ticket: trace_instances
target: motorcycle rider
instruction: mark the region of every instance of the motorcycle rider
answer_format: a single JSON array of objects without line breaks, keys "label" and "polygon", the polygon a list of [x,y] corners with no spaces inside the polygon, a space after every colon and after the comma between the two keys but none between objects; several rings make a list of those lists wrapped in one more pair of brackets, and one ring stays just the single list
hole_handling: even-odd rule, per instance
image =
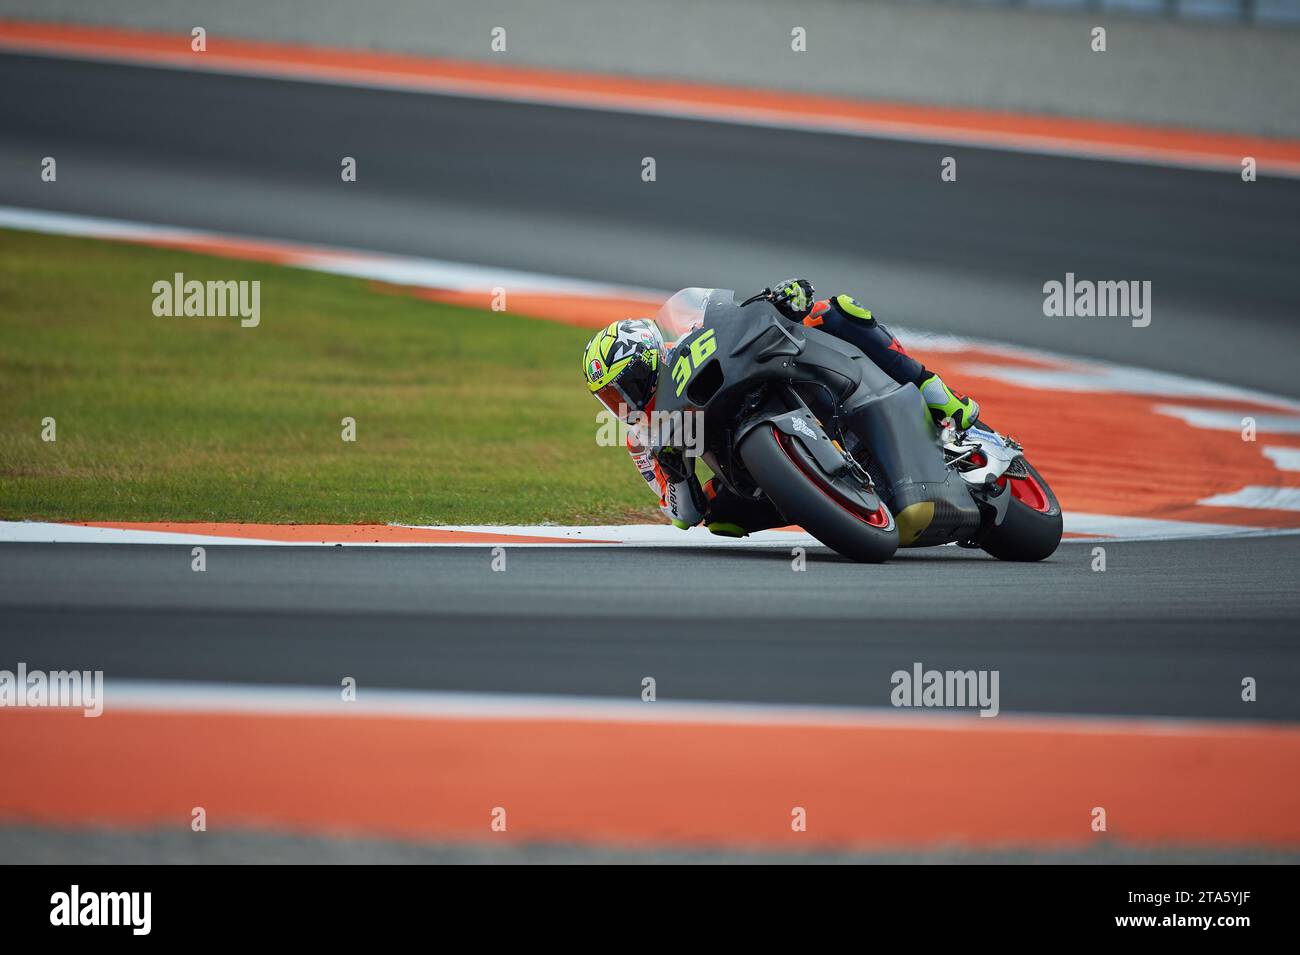
[{"label": "motorcycle rider", "polygon": [[[660,363],[669,349],[653,320],[641,318],[613,322],[590,339],[584,353],[584,373],[589,390],[605,407],[631,425],[626,446],[641,476],[659,497],[660,508],[676,527],[685,529],[703,522],[715,534],[738,537],[762,529],[787,523],[771,503],[740,498],[713,478],[702,486],[695,475],[695,459],[687,459],[679,449],[662,449],[656,456],[649,447],[642,414],[652,413]],[[979,405],[971,398],[952,392],[939,376],[906,353],[895,337],[864,307],[846,293],[815,301],[813,285],[805,279],[791,279],[774,286],[770,301],[785,317],[811,327],[817,327],[856,346],[899,384],[916,384],[936,422],[951,418],[958,431],[968,429],[979,416]]]}]

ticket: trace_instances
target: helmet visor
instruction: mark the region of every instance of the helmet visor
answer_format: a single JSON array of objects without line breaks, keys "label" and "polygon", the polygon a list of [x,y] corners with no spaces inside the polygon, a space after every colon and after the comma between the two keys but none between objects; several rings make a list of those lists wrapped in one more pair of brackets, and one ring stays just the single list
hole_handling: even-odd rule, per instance
[{"label": "helmet visor", "polygon": [[652,397],[657,376],[657,370],[644,360],[639,358],[632,362],[608,384],[594,393],[603,405],[622,420],[629,423],[633,414],[644,410]]},{"label": "helmet visor", "polygon": [[614,381],[594,393],[598,400],[611,412],[626,422],[631,411],[635,410]]}]

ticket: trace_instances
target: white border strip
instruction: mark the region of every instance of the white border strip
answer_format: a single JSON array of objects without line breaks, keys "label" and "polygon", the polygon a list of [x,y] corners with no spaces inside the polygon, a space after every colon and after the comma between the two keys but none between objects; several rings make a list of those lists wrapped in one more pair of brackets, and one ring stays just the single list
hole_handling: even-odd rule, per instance
[{"label": "white border strip", "polygon": [[[708,550],[758,549],[788,552],[793,547],[820,549],[825,547],[809,534],[799,531],[763,530],[740,540],[711,534],[701,526],[683,531],[667,525],[610,525],[588,526],[529,525],[463,525],[422,527],[418,529],[552,539],[548,541],[472,540],[442,542],[305,540],[295,541],[123,528],[88,527],[75,524],[0,521],[0,543],[210,546],[301,547],[488,548],[497,546],[515,548],[580,547],[694,548]],[[1180,521],[1067,511],[1064,516],[1064,531],[1084,536],[1063,539],[1063,544],[1093,542],[1160,541],[1300,535],[1300,528],[1278,528]],[[905,559],[910,551],[903,550],[898,556]]]},{"label": "white border strip", "polygon": [[104,689],[105,712],[220,713],[252,715],[467,720],[609,722],[643,724],[693,724],[1002,732],[1030,732],[1159,736],[1200,735],[1226,736],[1251,735],[1263,730],[1300,733],[1300,728],[1285,724],[1146,717],[1116,717],[1002,713],[993,718],[981,718],[976,711],[935,710],[922,712],[884,707],[850,707],[817,705],[667,701],[643,702],[638,699],[359,688],[355,702],[343,702],[339,687],[328,687],[108,679]]},{"label": "white border strip", "polygon": [[633,286],[611,284],[533,272],[420,257],[416,257],[174,227],[84,215],[0,205],[0,227],[47,234],[133,241],[142,243],[212,245],[235,243],[277,250],[289,266],[320,272],[411,286],[458,291],[487,291],[501,284],[523,293],[553,293],[592,297],[638,298],[661,301],[670,293]]},{"label": "white border strip", "polygon": [[442,542],[303,540],[290,541],[251,537],[239,537],[126,528],[89,527],[76,524],[26,521],[18,522],[0,521],[0,543],[203,545],[318,547],[400,547],[409,548],[502,547],[521,548],[568,546],[597,547],[606,546],[767,548],[786,549],[795,546],[822,547],[812,536],[801,532],[763,531],[738,540],[714,535],[701,526],[683,531],[668,525],[562,526],[554,525],[515,525],[435,526],[391,525],[426,530],[464,532],[470,534],[515,535],[536,538],[553,538],[548,541],[471,540]]}]

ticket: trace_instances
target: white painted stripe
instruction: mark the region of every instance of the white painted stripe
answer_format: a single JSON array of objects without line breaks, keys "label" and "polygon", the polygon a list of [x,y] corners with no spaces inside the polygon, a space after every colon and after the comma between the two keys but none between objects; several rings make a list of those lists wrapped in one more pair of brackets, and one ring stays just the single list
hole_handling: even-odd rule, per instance
[{"label": "white painted stripe", "polygon": [[452,525],[435,529],[487,533],[555,536],[559,541],[616,540],[624,544],[649,547],[676,546],[752,547],[786,549],[796,546],[822,547],[810,534],[799,531],[766,530],[738,539],[714,535],[701,526],[683,530],[670,525],[658,524],[639,525],[550,526],[506,525]]},{"label": "white painted stripe", "polygon": [[802,532],[764,531],[739,539],[716,536],[699,526],[684,531],[668,525],[537,526],[527,525],[472,525],[437,526],[393,525],[428,530],[554,538],[552,542],[521,542],[475,541],[434,543],[401,541],[294,541],[122,528],[106,528],[47,522],[0,522],[0,543],[75,543],[201,545],[395,547],[487,547],[502,544],[512,547],[542,547],[580,544],[585,547],[630,545],[654,547],[661,546],[708,546],[734,548],[764,548],[785,549],[797,546],[821,547],[812,536]]},{"label": "white painted stripe", "polygon": [[295,543],[270,540],[253,540],[237,537],[132,529],[89,527],[62,523],[25,521],[21,522],[0,522],[0,542],[9,543],[110,544],[179,545],[183,546],[244,545],[275,546]]},{"label": "white painted stripe", "polygon": [[1230,493],[1218,494],[1200,501],[1201,505],[1212,506],[1295,511],[1300,511],[1300,487],[1275,487],[1252,485]]},{"label": "white painted stripe", "polygon": [[58,523],[24,522],[0,522],[0,543],[145,544],[209,545],[278,544],[274,541],[252,541],[241,538],[128,529],[88,527]]},{"label": "white painted stripe", "polygon": [[[700,526],[686,531],[666,525],[541,526],[451,525],[436,529],[476,532],[526,535],[555,534],[565,540],[602,539],[638,546],[756,546],[780,549],[796,546],[821,547],[814,537],[803,532],[781,531],[762,531],[740,540],[718,537]],[[1272,536],[1278,534],[1300,533],[1300,528],[1290,530],[1248,526],[1086,513],[1067,510],[1064,514],[1064,531],[1072,533],[1094,535],[1114,540],[1168,540],[1221,537]]]},{"label": "white painted stripe", "polygon": [[1279,470],[1292,471],[1300,471],[1300,448],[1272,446],[1262,448],[1264,454],[1271,459]]},{"label": "white painted stripe", "polygon": [[[824,546],[805,532],[771,530],[736,539],[713,535],[701,526],[684,531],[665,525],[540,526],[518,525],[454,525],[426,529],[554,538],[549,542],[490,542],[475,541],[430,543],[402,541],[291,541],[145,530],[89,527],[46,522],[0,522],[0,543],[125,544],[195,546],[376,547],[425,548],[481,548],[501,545],[513,548],[540,548],[562,546],[692,547],[717,550],[758,549],[788,552],[793,547],[819,548]],[[1300,533],[1300,528],[1283,529],[1084,513],[1066,510],[1064,517],[1065,532],[1090,536],[1073,540],[1102,539],[1117,541],[1272,536]]]},{"label": "white painted stripe", "polygon": [[[999,380],[1018,386],[1036,390],[1093,393],[1115,393],[1176,398],[1208,398],[1266,403],[1289,409],[1296,406],[1294,399],[1186,376],[1126,366],[1053,356],[1062,366],[1055,368],[1030,368],[1018,365],[1001,365],[988,363],[958,362],[959,369],[967,374]],[[1233,430],[1240,430],[1242,418],[1238,415]],[[1259,411],[1241,413],[1260,417]],[[1300,416],[1295,416],[1294,423],[1300,427]],[[1181,409],[1190,412],[1200,409]]]},{"label": "white painted stripe", "polygon": [[1079,716],[1060,714],[1000,714],[993,718],[980,717],[977,710],[892,708],[731,702],[643,701],[639,699],[358,688],[356,701],[343,702],[340,687],[327,687],[107,679],[104,686],[104,710],[186,713],[217,713],[348,718],[408,718],[438,720],[526,720],[676,724],[810,726],[857,728],[1069,734],[1117,733],[1146,736],[1189,735],[1232,736],[1257,733],[1261,729],[1294,730],[1290,726],[1172,718]]},{"label": "white painted stripe", "polygon": [[595,297],[625,297],[661,301],[671,293],[637,287],[594,282],[575,278],[427,258],[387,254],[195,230],[181,229],[105,218],[0,206],[0,226],[44,233],[147,242],[184,243],[209,243],[238,242],[275,249],[288,257],[292,266],[309,270],[418,287],[481,292],[501,285],[517,293],[559,293]]},{"label": "white painted stripe", "polygon": [[[1253,418],[1257,432],[1287,434],[1300,434],[1300,415],[1267,414],[1252,410],[1228,410],[1187,407],[1172,405],[1158,405],[1154,408],[1159,413],[1181,419],[1191,426],[1203,429],[1242,432],[1245,418]],[[1295,405],[1294,399],[1290,404]]]},{"label": "white painted stripe", "polygon": [[1067,510],[1062,514],[1065,532],[1092,535],[1115,541],[1149,541],[1236,537],[1250,537],[1300,534],[1300,528],[1279,529],[1223,524],[1083,513]]}]

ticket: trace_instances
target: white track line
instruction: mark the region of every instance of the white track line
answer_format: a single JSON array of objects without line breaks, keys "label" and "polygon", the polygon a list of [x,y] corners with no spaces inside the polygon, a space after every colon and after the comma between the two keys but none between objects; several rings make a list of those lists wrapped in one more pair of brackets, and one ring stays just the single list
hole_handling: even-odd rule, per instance
[{"label": "white track line", "polygon": [[1271,536],[1300,534],[1300,529],[1279,529],[1236,525],[1082,513],[1068,510],[1063,514],[1064,531],[1090,536],[1086,538],[1075,538],[1076,541],[1104,539],[1108,542],[1141,541],[1164,541]]},{"label": "white track line", "polygon": [[[1296,407],[1296,401],[1284,396],[1180,375],[1123,365],[1084,360],[1048,353],[1037,353],[1036,357],[1068,365],[1062,368],[1027,368],[1023,366],[985,363],[960,362],[960,368],[964,373],[995,379],[1034,390],[1125,394],[1162,397],[1170,399],[1195,398],[1246,401],[1270,405],[1289,411]],[[1213,412],[1170,405],[1159,408],[1162,413],[1175,414],[1191,423],[1212,420],[1206,415],[1219,414],[1213,420],[1235,422],[1230,430],[1240,430],[1243,415],[1262,418],[1274,425],[1284,422],[1300,427],[1300,417],[1261,415],[1258,411],[1230,412]],[[983,343],[971,342],[967,347],[985,347]],[[996,344],[997,349],[1006,350],[1011,346]]]},{"label": "white track line", "polygon": [[[1168,405],[1159,405],[1154,409],[1159,413],[1180,419],[1193,427],[1210,430],[1241,431],[1246,427],[1247,419],[1253,420],[1256,432],[1282,434],[1300,434],[1300,415],[1262,414],[1253,410],[1233,410],[1209,409]],[[1296,402],[1290,401],[1293,408]]]},{"label": "white track line", "polygon": [[490,290],[500,285],[516,292],[560,293],[591,297],[643,298],[661,302],[669,292],[517,270],[450,261],[251,237],[141,223],[123,220],[5,206],[0,206],[0,226],[42,233],[154,243],[217,245],[228,242],[283,249],[290,259],[289,265],[313,271],[418,287],[464,291]]},{"label": "white track line", "polygon": [[244,714],[248,715],[482,720],[524,720],[648,724],[770,725],[990,732],[1032,732],[1158,736],[1201,735],[1229,736],[1254,735],[1262,729],[1291,730],[1285,725],[1154,717],[1110,717],[1001,713],[995,718],[980,718],[977,711],[938,710],[921,712],[895,708],[726,702],[646,701],[619,698],[358,688],[355,702],[343,702],[339,687],[323,687],[108,679],[104,686],[105,714],[117,711]]},{"label": "white track line", "polygon": [[[450,542],[370,541],[293,541],[129,529],[88,527],[57,523],[0,521],[0,543],[33,543],[203,546],[306,547],[491,548],[497,546],[513,548],[581,547],[696,548],[710,550],[758,549],[789,552],[795,547],[819,548],[823,546],[809,534],[792,531],[764,531],[739,539],[716,536],[700,526],[684,531],[665,525],[612,525],[590,526],[519,525],[437,526],[422,529],[554,538],[550,541],[471,540]],[[1084,536],[1068,538],[1063,543],[1185,540],[1271,536],[1300,534],[1300,528],[1288,529],[1156,519],[1066,511],[1064,518],[1065,532]],[[1275,507],[1279,505],[1232,503],[1226,506]]]},{"label": "white track line", "polygon": [[1300,471],[1300,448],[1272,446],[1262,448],[1263,453],[1274,462],[1275,466],[1280,470],[1289,471]]},{"label": "white track line", "polygon": [[1208,506],[1212,506],[1295,511],[1300,511],[1300,488],[1251,485],[1230,493],[1222,493],[1203,499],[1197,503]]}]

